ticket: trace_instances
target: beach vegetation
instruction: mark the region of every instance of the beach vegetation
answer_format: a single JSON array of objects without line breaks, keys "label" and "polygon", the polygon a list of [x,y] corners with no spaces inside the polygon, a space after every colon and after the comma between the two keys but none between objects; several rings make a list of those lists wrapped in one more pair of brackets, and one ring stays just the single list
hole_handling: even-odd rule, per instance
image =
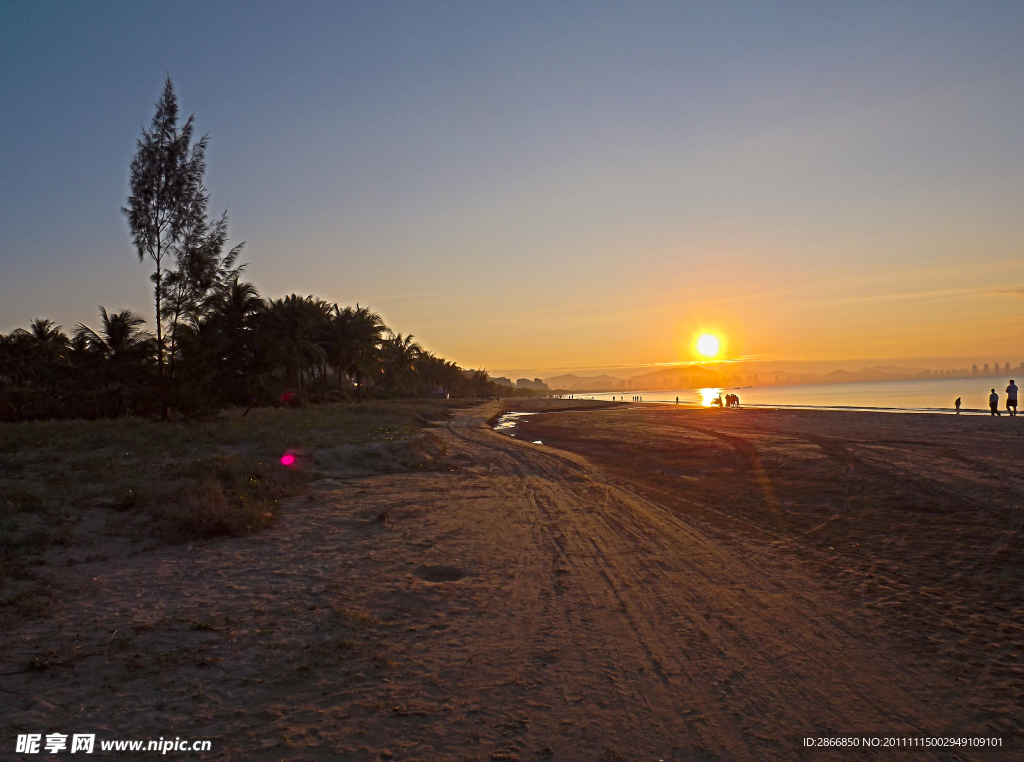
[{"label": "beach vegetation", "polygon": [[296,406],[367,398],[486,397],[511,394],[480,370],[465,369],[428,351],[406,334],[395,332],[368,306],[344,306],[310,295],[290,294],[277,299],[263,297],[243,276],[245,264],[239,262],[243,243],[229,247],[227,212],[214,219],[209,213],[209,193],[203,182],[208,136],[197,139],[192,115],[181,124],[173,81],[167,77],[150,126],[142,130],[129,171],[130,194],[123,209],[138,258],[152,262],[154,318],[151,326],[130,308],[112,312],[101,305],[98,328],[79,323],[70,336],[51,319],[41,318],[0,338],[0,422],[77,418],[97,419],[123,416],[202,417],[230,407]]},{"label": "beach vegetation", "polygon": [[[161,545],[245,535],[273,525],[285,500],[313,487],[315,480],[336,475],[431,468],[437,453],[415,439],[425,427],[450,419],[452,410],[475,400],[367,400],[361,404],[353,402],[305,406],[301,408],[264,407],[245,412],[234,408],[193,420],[127,416],[97,420],[55,420],[0,424],[0,610],[0,618],[34,598],[28,591],[44,589],[48,569],[121,557]],[[295,454],[287,467],[281,462],[284,453]]]}]

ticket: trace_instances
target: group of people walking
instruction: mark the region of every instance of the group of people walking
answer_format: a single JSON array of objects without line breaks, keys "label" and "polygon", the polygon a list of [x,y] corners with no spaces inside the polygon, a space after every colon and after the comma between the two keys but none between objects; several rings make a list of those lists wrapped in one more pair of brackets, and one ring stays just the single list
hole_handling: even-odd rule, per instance
[{"label": "group of people walking", "polygon": [[[1006,400],[1005,405],[1007,413],[1012,417],[1016,415],[1017,410],[1018,388],[1013,379],[1010,379],[1009,384],[1006,388]],[[999,408],[1000,396],[993,387],[989,396],[990,416],[1002,416]],[[954,404],[957,416],[959,415],[962,403],[961,398],[957,397]]]}]

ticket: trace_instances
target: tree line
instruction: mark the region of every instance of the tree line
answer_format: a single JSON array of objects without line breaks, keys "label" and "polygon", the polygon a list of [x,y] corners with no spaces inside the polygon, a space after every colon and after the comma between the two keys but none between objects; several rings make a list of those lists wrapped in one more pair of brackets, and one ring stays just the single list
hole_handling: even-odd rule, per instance
[{"label": "tree line", "polygon": [[168,76],[150,128],[143,130],[130,171],[130,196],[124,209],[138,258],[153,264],[154,331],[144,329],[145,320],[128,308],[115,313],[101,307],[96,328],[79,323],[69,335],[51,320],[39,319],[0,338],[0,420],[137,415],[201,414],[227,406],[293,405],[373,397],[449,395],[456,396],[492,396],[501,391],[482,370],[467,370],[420,347],[411,336],[393,332],[374,311],[360,305],[343,307],[315,297],[294,294],[278,299],[266,299],[243,277],[244,265],[238,263],[243,245],[227,248],[227,212],[213,219],[208,212],[209,194],[203,182],[207,136],[193,141],[193,117],[180,126],[173,84]]}]

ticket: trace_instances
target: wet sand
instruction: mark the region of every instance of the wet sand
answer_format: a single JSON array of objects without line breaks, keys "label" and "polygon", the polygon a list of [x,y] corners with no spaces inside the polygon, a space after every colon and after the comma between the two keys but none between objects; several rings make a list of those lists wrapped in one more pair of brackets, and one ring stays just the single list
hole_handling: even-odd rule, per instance
[{"label": "wet sand", "polygon": [[[1019,464],[1024,453],[1024,421],[799,411],[727,411],[620,405],[525,417],[512,438],[492,431],[486,423],[503,408],[491,402],[425,434],[437,457],[421,471],[375,475],[326,474],[309,495],[285,506],[279,525],[252,537],[163,549],[120,561],[75,566],[53,581],[62,591],[58,608],[0,634],[3,744],[24,732],[95,732],[102,738],[188,737],[215,741],[209,758],[272,760],[717,760],[849,759],[850,751],[798,752],[799,739],[821,735],[1010,736],[1022,727],[1024,622]],[[988,759],[1013,757],[964,749],[855,753],[861,759]],[[533,409],[565,407],[565,401],[537,401]]]}]

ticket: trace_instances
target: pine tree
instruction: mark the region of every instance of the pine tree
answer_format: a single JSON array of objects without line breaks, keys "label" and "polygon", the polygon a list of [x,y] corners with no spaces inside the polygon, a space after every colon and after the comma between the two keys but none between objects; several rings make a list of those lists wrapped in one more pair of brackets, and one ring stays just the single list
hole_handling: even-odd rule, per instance
[{"label": "pine tree", "polygon": [[[201,194],[206,138],[192,144],[193,116],[178,128],[178,107],[172,81],[168,75],[151,125],[137,142],[137,151],[130,168],[130,197],[122,211],[126,215],[140,262],[148,256],[154,262],[155,270],[151,278],[154,284],[155,317],[158,370],[162,381],[165,374],[165,354],[163,325],[165,321],[163,302],[165,296],[164,273],[166,260],[180,243],[194,210],[196,197]],[[166,417],[167,407],[165,392],[163,412]]]}]

